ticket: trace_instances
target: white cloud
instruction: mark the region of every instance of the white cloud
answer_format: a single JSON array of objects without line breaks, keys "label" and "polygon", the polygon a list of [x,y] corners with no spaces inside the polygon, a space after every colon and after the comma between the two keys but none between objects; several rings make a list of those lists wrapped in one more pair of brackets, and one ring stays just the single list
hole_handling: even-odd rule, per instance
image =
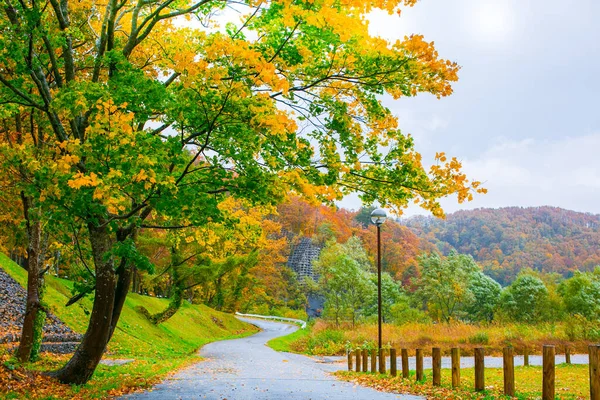
[{"label": "white cloud", "polygon": [[520,141],[505,140],[493,146],[475,159],[463,161],[464,168],[469,177],[485,182],[484,186],[489,189],[488,195],[478,196],[474,202],[461,206],[444,200],[448,212],[461,208],[552,205],[574,210],[600,213],[600,204],[598,192],[600,188],[600,163],[597,158],[600,147],[600,133],[583,136],[570,137],[549,141],[528,138]]},{"label": "white cloud", "polygon": [[[486,151],[476,158],[463,161],[464,170],[470,179],[481,180],[489,191],[487,195],[477,195],[473,202],[458,204],[455,198],[442,199],[442,205],[447,213],[462,209],[469,209],[482,207],[535,206],[551,205],[582,212],[600,213],[600,164],[597,153],[600,149],[600,133],[582,136],[565,138],[557,140],[539,140],[528,138],[518,141],[499,139]],[[340,205],[347,208],[357,209],[360,205],[357,196],[348,196]],[[405,211],[404,216],[428,213],[418,206],[411,206]]]},{"label": "white cloud", "polygon": [[500,42],[504,41],[511,36],[514,30],[515,20],[515,14],[511,4],[508,1],[488,0],[486,1],[479,1],[473,5],[467,19],[468,23],[465,26],[474,39],[487,43],[492,42]]}]

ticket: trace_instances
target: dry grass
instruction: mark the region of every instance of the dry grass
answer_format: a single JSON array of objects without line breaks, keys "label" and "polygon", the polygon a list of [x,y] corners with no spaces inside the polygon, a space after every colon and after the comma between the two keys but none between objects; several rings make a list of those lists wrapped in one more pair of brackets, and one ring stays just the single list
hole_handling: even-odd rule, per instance
[{"label": "dry grass", "polygon": [[[423,348],[426,356],[432,347],[440,347],[444,355],[448,355],[451,347],[460,347],[462,355],[472,355],[474,347],[484,347],[487,355],[501,355],[504,347],[513,346],[517,354],[529,347],[531,355],[541,351],[542,344],[554,345],[561,349],[567,344],[573,348],[572,352],[587,353],[588,341],[569,341],[565,329],[565,323],[544,323],[535,325],[517,324],[492,324],[488,326],[480,326],[461,323],[435,324],[410,323],[400,326],[383,324],[383,342],[395,348],[405,348],[410,349]],[[328,355],[343,355],[347,347],[367,347],[374,346],[377,338],[377,324],[358,325],[354,329],[349,325],[336,327],[332,324],[319,319],[313,326],[310,334],[301,337],[289,344],[290,350],[301,353]]]}]

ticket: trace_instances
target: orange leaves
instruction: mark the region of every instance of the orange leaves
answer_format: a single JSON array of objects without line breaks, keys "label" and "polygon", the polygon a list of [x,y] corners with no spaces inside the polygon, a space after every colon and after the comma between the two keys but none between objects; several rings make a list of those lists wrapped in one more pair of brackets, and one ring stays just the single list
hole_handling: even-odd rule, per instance
[{"label": "orange leaves", "polygon": [[68,181],[68,186],[74,189],[78,189],[84,187],[92,187],[99,186],[100,182],[97,175],[93,172],[88,175],[86,175],[78,171],[73,177],[73,178]]},{"label": "orange leaves", "polygon": [[[452,94],[452,88],[451,83],[458,80],[458,71],[460,68],[456,63],[446,60],[440,59],[433,42],[425,42],[423,35],[412,35],[405,37],[403,41],[397,41],[392,47],[393,50],[402,51],[411,59],[411,67],[415,74],[411,90],[411,95],[414,96],[421,92],[428,92],[439,98]],[[391,94],[396,98],[403,95],[402,91],[395,90]]]},{"label": "orange leaves", "polygon": [[283,139],[289,133],[294,133],[297,128],[296,122],[285,112],[281,110],[274,110],[269,113],[259,114],[255,117],[253,122],[260,126],[265,127],[269,135],[281,136]]}]

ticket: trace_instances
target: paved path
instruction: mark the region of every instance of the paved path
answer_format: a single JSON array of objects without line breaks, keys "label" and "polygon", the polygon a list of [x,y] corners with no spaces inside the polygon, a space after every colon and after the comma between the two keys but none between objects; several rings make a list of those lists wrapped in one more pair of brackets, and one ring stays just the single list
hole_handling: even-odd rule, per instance
[{"label": "paved path", "polygon": [[421,397],[378,392],[372,389],[357,386],[352,383],[339,381],[327,373],[346,368],[345,363],[326,363],[301,355],[277,352],[264,345],[268,340],[291,333],[298,328],[287,324],[239,318],[260,327],[263,331],[250,337],[226,341],[214,342],[203,347],[199,354],[206,360],[180,372],[157,386],[150,392],[135,394],[125,398],[132,399],[199,399],[222,400],[319,400],[323,399],[340,400],[390,400],[395,399],[414,400]]}]

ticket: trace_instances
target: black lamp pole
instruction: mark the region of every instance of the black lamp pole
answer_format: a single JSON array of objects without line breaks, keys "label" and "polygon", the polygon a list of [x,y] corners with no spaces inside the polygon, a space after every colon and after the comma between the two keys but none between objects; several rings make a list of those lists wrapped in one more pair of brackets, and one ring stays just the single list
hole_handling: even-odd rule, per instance
[{"label": "black lamp pole", "polygon": [[381,244],[380,225],[377,225],[377,255],[378,259],[377,261],[378,283],[378,349],[381,353],[382,345],[382,297],[381,266]]},{"label": "black lamp pole", "polygon": [[371,212],[371,221],[377,226],[377,263],[378,283],[377,287],[378,297],[378,343],[379,365],[379,369],[380,373],[385,373],[385,364],[382,355],[382,284],[381,275],[382,271],[381,264],[381,225],[385,222],[387,215],[384,209],[378,208]]}]

